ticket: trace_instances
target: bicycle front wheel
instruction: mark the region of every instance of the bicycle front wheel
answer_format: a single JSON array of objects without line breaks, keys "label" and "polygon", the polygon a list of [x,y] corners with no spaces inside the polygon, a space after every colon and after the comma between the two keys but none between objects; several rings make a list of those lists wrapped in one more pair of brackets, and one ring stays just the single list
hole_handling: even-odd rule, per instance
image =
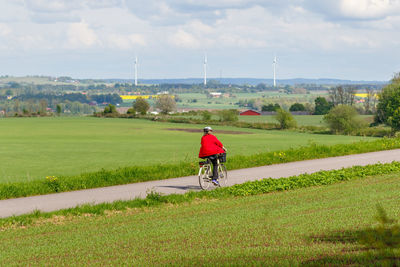
[{"label": "bicycle front wheel", "polygon": [[200,167],[198,176],[199,180],[199,184],[202,189],[204,190],[208,189],[211,183],[211,179],[209,178],[210,174],[210,169],[211,169],[209,165],[205,165],[201,167]]},{"label": "bicycle front wheel", "polygon": [[219,164],[218,169],[219,184],[222,188],[222,186],[226,186],[227,184],[227,178],[228,180],[227,172],[226,168],[224,164]]}]

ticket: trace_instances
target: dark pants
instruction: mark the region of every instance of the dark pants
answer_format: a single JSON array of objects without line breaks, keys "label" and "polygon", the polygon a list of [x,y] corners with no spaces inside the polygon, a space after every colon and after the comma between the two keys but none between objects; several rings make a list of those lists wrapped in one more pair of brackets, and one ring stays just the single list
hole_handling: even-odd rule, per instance
[{"label": "dark pants", "polygon": [[217,180],[218,178],[218,163],[217,158],[218,160],[218,154],[214,154],[216,155],[212,155],[207,157],[205,157],[210,159],[213,165],[213,180]]}]

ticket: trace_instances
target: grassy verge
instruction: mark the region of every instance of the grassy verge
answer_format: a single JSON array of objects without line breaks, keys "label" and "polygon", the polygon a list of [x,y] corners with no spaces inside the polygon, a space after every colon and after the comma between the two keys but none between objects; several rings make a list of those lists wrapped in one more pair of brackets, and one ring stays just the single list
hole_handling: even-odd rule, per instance
[{"label": "grassy verge", "polygon": [[[71,265],[173,265],[234,265],[238,266],[251,265],[291,266],[304,265],[383,265],[394,266],[399,255],[399,251],[395,249],[389,258],[372,247],[366,247],[358,242],[356,237],[375,223],[376,204],[380,203],[387,210],[389,215],[399,214],[398,201],[398,192],[400,187],[398,163],[333,171],[329,174],[337,173],[338,180],[351,180],[345,183],[337,183],[330,186],[316,186],[288,191],[242,197],[231,197],[228,188],[209,192],[190,193],[182,196],[160,196],[152,193],[147,200],[136,200],[122,209],[123,203],[115,204],[114,211],[104,212],[105,216],[96,216],[88,214],[90,212],[100,214],[103,205],[70,210],[85,216],[64,216],[72,213],[59,213],[55,216],[36,221],[34,226],[16,228],[0,232],[1,244],[0,262],[7,266],[18,265],[61,265],[67,263]],[[379,172],[379,176],[371,176],[360,179],[356,178]],[[136,208],[159,205],[163,203],[169,203],[153,208]],[[181,203],[193,200],[191,204]],[[381,175],[387,172],[393,175]],[[113,209],[108,205],[107,210]],[[117,211],[125,208],[124,212]]]},{"label": "grassy verge", "polygon": [[[198,166],[192,162],[186,162],[176,164],[136,167],[128,167],[110,171],[105,170],[73,176],[49,177],[43,180],[35,180],[28,182],[5,183],[0,185],[0,199],[4,199],[34,195],[53,193],[107,186],[163,179],[192,175],[196,173]],[[228,159],[227,165],[229,170],[296,161],[310,159],[322,158],[336,156],[400,148],[400,139],[396,138],[385,138],[369,142],[362,141],[351,144],[341,144],[329,146],[313,144],[304,147],[282,151],[264,153],[248,156],[235,156]]]},{"label": "grassy verge", "polygon": [[246,196],[288,190],[325,185],[362,178],[369,176],[380,175],[394,173],[400,173],[400,162],[393,162],[388,164],[378,164],[363,166],[356,166],[349,168],[344,168],[339,170],[323,171],[310,174],[303,174],[286,178],[274,179],[270,178],[238,184],[230,187],[218,188],[211,191],[192,191],[182,195],[161,195],[155,192],[150,192],[145,199],[137,199],[130,201],[118,201],[111,203],[105,203],[97,205],[85,205],[74,208],[48,213],[43,213],[38,211],[31,214],[0,219],[0,227],[15,225],[23,225],[31,223],[35,219],[42,217],[50,217],[54,215],[60,215],[97,214],[102,214],[107,210],[123,210],[129,208],[134,208],[158,205],[164,203],[169,203],[176,204],[184,202],[189,202],[200,198],[217,199],[235,196]]}]

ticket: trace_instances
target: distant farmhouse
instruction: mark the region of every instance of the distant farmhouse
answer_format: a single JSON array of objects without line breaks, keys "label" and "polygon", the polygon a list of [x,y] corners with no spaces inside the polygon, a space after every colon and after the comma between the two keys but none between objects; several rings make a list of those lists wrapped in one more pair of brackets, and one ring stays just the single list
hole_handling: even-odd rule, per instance
[{"label": "distant farmhouse", "polygon": [[242,112],[238,115],[243,116],[257,116],[261,115],[261,113],[253,110],[247,110]]}]

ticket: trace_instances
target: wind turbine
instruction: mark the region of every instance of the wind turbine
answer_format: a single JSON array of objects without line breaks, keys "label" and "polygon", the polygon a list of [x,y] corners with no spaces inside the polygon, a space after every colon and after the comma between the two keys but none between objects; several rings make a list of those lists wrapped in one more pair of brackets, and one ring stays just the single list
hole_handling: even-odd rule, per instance
[{"label": "wind turbine", "polygon": [[273,62],[273,86],[276,87],[276,69],[277,59],[275,54]]},{"label": "wind turbine", "polygon": [[206,86],[207,82],[207,55],[205,52],[204,61],[204,86]]},{"label": "wind turbine", "polygon": [[137,70],[138,60],[136,55],[135,57],[134,66],[135,77],[135,81],[134,82],[136,87],[138,85],[137,80]]}]

